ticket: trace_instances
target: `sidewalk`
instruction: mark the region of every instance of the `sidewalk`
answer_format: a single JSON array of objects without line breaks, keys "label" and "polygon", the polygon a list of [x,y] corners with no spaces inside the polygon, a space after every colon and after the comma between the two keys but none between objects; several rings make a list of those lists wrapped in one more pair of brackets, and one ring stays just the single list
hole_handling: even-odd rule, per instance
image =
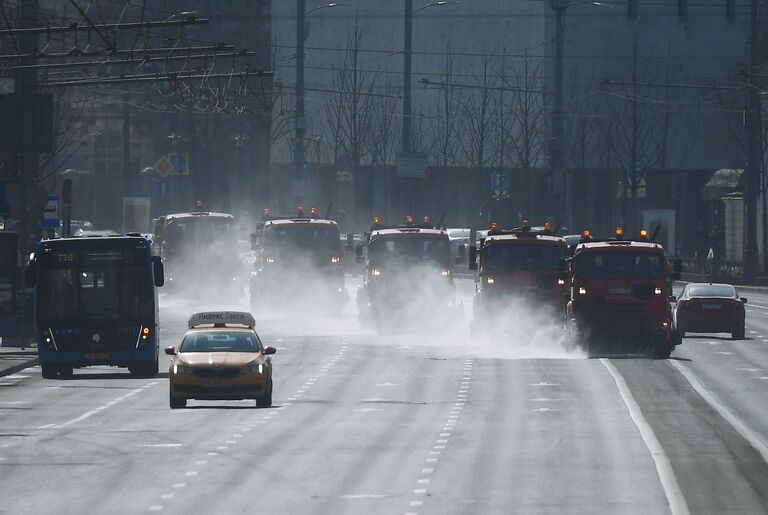
[{"label": "sidewalk", "polygon": [[37,350],[28,348],[23,351],[19,348],[0,346],[0,377],[13,374],[23,369],[36,365],[38,363]]}]

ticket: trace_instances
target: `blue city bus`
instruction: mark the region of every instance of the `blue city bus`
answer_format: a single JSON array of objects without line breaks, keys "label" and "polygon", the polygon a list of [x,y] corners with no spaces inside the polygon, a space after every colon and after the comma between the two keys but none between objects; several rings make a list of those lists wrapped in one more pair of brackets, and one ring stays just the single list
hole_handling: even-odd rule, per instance
[{"label": "blue city bus", "polygon": [[128,368],[132,375],[150,377],[158,373],[158,310],[157,287],[164,284],[163,266],[159,257],[153,256],[151,242],[137,233],[126,236],[86,237],[41,240],[26,271],[26,284],[35,289],[35,322],[39,360],[44,378],[67,377],[72,375],[73,369],[93,365],[109,365]]}]

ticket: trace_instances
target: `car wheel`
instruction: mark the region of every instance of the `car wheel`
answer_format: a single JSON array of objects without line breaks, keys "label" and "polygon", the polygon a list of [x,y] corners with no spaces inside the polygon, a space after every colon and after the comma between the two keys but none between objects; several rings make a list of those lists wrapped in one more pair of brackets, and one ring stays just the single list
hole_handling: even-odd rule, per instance
[{"label": "car wheel", "polygon": [[55,379],[57,376],[57,370],[55,367],[48,365],[43,365],[41,366],[42,372],[42,377],[46,379]]},{"label": "car wheel", "polygon": [[72,377],[73,373],[73,367],[67,366],[63,366],[58,369],[59,376],[63,378],[68,378]]},{"label": "car wheel", "polygon": [[743,326],[733,331],[731,334],[733,340],[744,340],[745,338],[745,329]]},{"label": "car wheel", "polygon": [[171,409],[177,409],[186,407],[187,403],[187,399],[183,398],[174,397],[173,395],[169,395],[169,404]]},{"label": "car wheel", "polygon": [[671,344],[663,343],[658,343],[654,349],[654,359],[668,359],[671,355],[671,354],[674,349],[675,345]]},{"label": "car wheel", "polygon": [[272,395],[273,385],[271,377],[268,384],[267,390],[264,395],[256,399],[256,408],[267,408],[272,406]]}]

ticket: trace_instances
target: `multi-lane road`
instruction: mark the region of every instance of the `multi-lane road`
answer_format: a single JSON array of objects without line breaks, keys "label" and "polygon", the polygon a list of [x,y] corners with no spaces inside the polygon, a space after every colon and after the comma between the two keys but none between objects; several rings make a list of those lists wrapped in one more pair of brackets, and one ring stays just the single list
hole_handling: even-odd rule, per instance
[{"label": "multi-lane road", "polygon": [[[591,360],[563,348],[557,329],[544,325],[529,309],[510,313],[506,337],[475,340],[468,335],[467,320],[459,320],[443,334],[391,334],[379,336],[358,327],[352,309],[340,318],[325,321],[300,312],[285,320],[262,320],[259,327],[266,344],[276,346],[274,407],[256,410],[250,402],[190,402],[189,409],[169,410],[167,373],[151,379],[133,379],[127,373],[103,367],[79,371],[69,380],[43,380],[37,367],[0,378],[0,513],[332,513],[367,514],[566,513],[768,513],[768,291],[743,290],[748,299],[746,342],[714,336],[688,337],[669,361],[637,358]],[[247,308],[247,303],[225,305],[164,295],[161,300],[161,345],[177,345],[191,311],[213,308]],[[459,279],[467,303],[472,282]]]}]

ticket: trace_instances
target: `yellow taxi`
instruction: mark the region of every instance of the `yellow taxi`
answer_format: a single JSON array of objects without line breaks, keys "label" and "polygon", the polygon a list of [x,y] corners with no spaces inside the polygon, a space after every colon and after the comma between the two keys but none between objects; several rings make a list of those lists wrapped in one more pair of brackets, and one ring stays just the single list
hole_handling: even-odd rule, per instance
[{"label": "yellow taxi", "polygon": [[172,346],[165,349],[166,354],[173,356],[169,369],[170,387],[170,408],[185,408],[188,399],[213,400],[230,400],[255,399],[257,407],[268,407],[272,405],[272,369],[271,360],[268,356],[276,352],[275,348],[263,345],[254,328],[255,321],[251,313],[223,311],[195,313],[189,320],[188,328],[178,349]]}]

